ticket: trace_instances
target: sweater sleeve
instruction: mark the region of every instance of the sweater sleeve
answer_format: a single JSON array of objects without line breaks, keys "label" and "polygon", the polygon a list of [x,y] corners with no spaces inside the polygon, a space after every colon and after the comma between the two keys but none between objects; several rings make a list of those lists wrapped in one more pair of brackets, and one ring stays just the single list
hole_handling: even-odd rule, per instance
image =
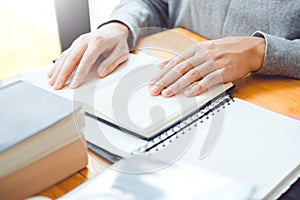
[{"label": "sweater sleeve", "polygon": [[258,31],[253,34],[253,36],[265,38],[266,44],[266,48],[265,55],[262,67],[256,73],[262,74],[275,75],[280,75],[300,79],[300,39],[289,40],[284,38],[275,36],[259,31]]},{"label": "sweater sleeve", "polygon": [[107,23],[111,21],[117,21],[121,22],[126,25],[129,29],[131,33],[131,37],[128,42],[130,47],[134,46],[138,38],[141,37],[152,34],[157,32],[162,31],[162,28],[168,28],[168,5],[166,1],[162,0],[122,0],[115,8],[112,13]]}]

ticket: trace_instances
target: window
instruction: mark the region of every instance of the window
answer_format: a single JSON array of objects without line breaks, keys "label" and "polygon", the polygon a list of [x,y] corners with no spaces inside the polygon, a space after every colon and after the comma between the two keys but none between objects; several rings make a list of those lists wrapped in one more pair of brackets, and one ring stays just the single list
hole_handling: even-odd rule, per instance
[{"label": "window", "polygon": [[97,27],[108,19],[113,9],[120,1],[121,0],[112,0],[108,1],[104,0],[90,0],[88,1],[89,5],[89,12],[90,16],[91,30],[95,30]]},{"label": "window", "polygon": [[0,79],[38,67],[50,64],[52,59],[56,57],[60,54],[60,46],[54,7],[54,0],[0,0],[0,28],[1,32],[0,37],[0,42],[1,46],[0,51]]},{"label": "window", "polygon": [[[72,20],[72,10],[74,7],[74,3],[82,1],[80,0],[74,1],[50,0],[0,0],[0,42],[1,46],[0,51],[0,79],[11,76],[15,74],[27,71],[38,67],[47,65],[51,63],[52,59],[58,57],[61,52],[61,46],[60,42],[71,43],[80,30],[70,28],[79,28],[78,20],[68,21],[68,17]],[[97,26],[107,20],[113,8],[121,0],[113,0],[109,1],[101,0],[86,0],[89,4],[90,21],[91,25],[91,30],[95,30]],[[59,37],[58,27],[55,9],[55,3],[64,9],[64,4],[69,4],[69,2],[73,2],[73,6],[66,5],[67,11],[71,12],[69,14],[62,11],[59,15],[60,35]],[[68,31],[74,35],[69,36]],[[78,13],[74,12],[77,17]]]}]

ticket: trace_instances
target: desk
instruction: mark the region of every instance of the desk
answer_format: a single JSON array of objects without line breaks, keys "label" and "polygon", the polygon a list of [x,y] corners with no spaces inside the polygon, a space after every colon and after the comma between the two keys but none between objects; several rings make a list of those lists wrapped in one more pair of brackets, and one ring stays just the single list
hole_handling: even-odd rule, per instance
[{"label": "desk", "polygon": [[[300,81],[292,79],[279,77],[271,77],[254,75],[249,75],[242,79],[234,82],[236,87],[230,92],[233,97],[237,97],[248,101],[255,104],[282,114],[295,117],[300,118]],[[194,43],[205,40],[205,39],[195,34],[180,28],[176,28],[171,30],[149,36],[142,39],[138,43],[136,51],[137,53],[144,52],[151,54],[160,58],[164,58],[170,56],[170,54],[179,53]],[[43,195],[53,198],[57,198],[85,181],[89,178],[100,172],[104,167],[104,164],[101,169],[101,165],[102,161],[90,155],[91,162],[98,163],[100,167],[95,170],[90,165],[85,169],[61,182],[41,193]]]}]

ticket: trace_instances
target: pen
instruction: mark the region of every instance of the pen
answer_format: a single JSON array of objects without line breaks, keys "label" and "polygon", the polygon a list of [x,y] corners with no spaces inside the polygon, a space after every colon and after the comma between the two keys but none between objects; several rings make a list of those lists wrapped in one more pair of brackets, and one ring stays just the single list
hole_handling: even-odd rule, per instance
[{"label": "pen", "polygon": [[54,63],[57,61],[57,58],[56,58],[51,61]]}]

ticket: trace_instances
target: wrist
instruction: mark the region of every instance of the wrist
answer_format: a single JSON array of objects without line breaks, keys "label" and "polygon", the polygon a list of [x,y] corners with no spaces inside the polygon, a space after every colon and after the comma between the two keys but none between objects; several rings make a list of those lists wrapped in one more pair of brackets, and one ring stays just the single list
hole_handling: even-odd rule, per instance
[{"label": "wrist", "polygon": [[264,60],[266,48],[266,43],[264,38],[260,37],[253,37],[254,42],[255,40],[256,48],[256,56],[257,54],[256,58],[257,62],[254,66],[251,71],[253,72],[257,71],[262,67]]},{"label": "wrist", "polygon": [[124,34],[127,40],[129,33],[129,29],[124,23],[117,21],[113,21],[100,25],[97,29],[97,31],[101,31],[105,30],[112,33],[113,34],[119,33],[120,34]]}]

